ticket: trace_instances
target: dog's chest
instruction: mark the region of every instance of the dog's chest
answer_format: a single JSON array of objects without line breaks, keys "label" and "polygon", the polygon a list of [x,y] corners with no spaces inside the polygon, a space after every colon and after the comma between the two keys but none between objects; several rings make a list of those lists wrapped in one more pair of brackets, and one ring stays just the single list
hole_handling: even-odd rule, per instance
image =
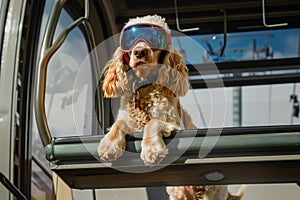
[{"label": "dog's chest", "polygon": [[140,130],[142,130],[147,123],[148,122],[152,119],[158,119],[167,120],[169,113],[167,112],[169,106],[170,108],[172,103],[171,103],[167,97],[163,96],[159,90],[158,90],[153,89],[146,93],[142,92],[137,92],[132,95],[129,100],[128,105],[128,109],[131,121],[135,129]]}]

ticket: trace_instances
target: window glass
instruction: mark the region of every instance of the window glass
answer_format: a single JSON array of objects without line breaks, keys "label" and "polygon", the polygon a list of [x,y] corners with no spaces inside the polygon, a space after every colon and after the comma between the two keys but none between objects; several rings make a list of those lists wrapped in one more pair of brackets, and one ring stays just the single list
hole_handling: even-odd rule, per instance
[{"label": "window glass", "polygon": [[2,7],[2,0],[0,0],[0,11]]},{"label": "window glass", "polygon": [[[48,65],[45,102],[46,104],[46,113],[50,131],[54,137],[61,136],[69,136],[89,134],[91,133],[91,126],[92,121],[91,116],[93,102],[89,102],[94,99],[90,97],[94,94],[88,94],[91,88],[89,88],[91,79],[79,80],[80,84],[77,84],[79,71],[81,70],[85,73],[91,74],[91,67],[89,62],[84,62],[86,66],[80,66],[89,53],[87,43],[81,30],[78,27],[71,31],[62,45],[52,57]],[[69,15],[64,9],[61,14],[55,34],[54,39],[68,26],[75,20]]]},{"label": "window glass", "polygon": [[50,200],[54,199],[52,197],[52,182],[51,178],[48,177],[35,162],[32,162],[32,169],[31,188],[31,198],[33,199],[46,200]]},{"label": "window glass", "polygon": [[[0,75],[1,73],[1,67],[2,69],[1,64],[2,62],[1,61],[2,57],[1,59],[2,51],[2,34],[4,33],[0,33]],[[0,30],[3,30],[4,26],[4,22],[3,24],[1,24],[1,20],[2,20],[0,15]],[[0,0],[0,12],[2,12],[2,2],[3,4],[2,0]]]},{"label": "window glass", "polygon": [[233,87],[218,88],[198,89],[191,89],[186,96],[181,99],[183,106],[191,116],[194,124],[199,128],[224,127],[249,126],[283,125],[300,124],[300,120],[295,112],[299,106],[298,102],[294,100],[300,92],[300,83],[295,84],[287,84],[265,85],[255,86]]},{"label": "window glass", "polygon": [[[84,67],[84,73],[90,73],[91,66],[88,61],[84,62],[86,66],[81,66],[83,61],[88,55],[88,48],[85,37],[80,28],[75,28],[67,37],[65,41],[62,45],[51,58],[48,64],[47,73],[45,101],[46,113],[48,124],[53,137],[77,135],[82,135],[87,133],[91,133],[91,129],[92,119],[86,119],[91,116],[84,113],[91,112],[93,103],[88,102],[87,96],[92,96],[92,94],[88,94],[88,90],[87,86],[91,80],[78,81],[81,84],[75,84],[78,72],[81,67]],[[32,153],[33,157],[32,172],[32,197],[35,199],[52,199],[52,189],[51,172],[49,169],[49,163],[45,157],[44,147],[41,142],[34,118],[32,129],[33,134],[32,139]],[[49,16],[55,0],[47,0],[45,6],[41,23],[39,42],[39,48],[41,48],[44,33]],[[54,37],[54,41],[61,32],[75,20],[64,9],[59,18]],[[74,116],[73,107],[81,108],[78,112],[81,118],[74,121]],[[93,101],[93,98],[88,99]]]},{"label": "window glass", "polygon": [[[92,78],[86,78],[91,76],[91,65],[88,56],[89,52],[86,37],[83,33],[81,28],[77,27],[70,32],[64,42],[51,58],[48,64],[47,69],[46,89],[45,98],[45,107],[47,120],[51,134],[55,137],[73,136],[91,134],[93,120],[91,115],[94,103],[93,93],[91,88]],[[46,159],[44,149],[40,139],[35,119],[33,119],[32,132],[32,154],[33,158],[32,171],[32,197],[35,199],[52,199],[53,189],[51,178],[52,173],[49,168],[49,163]],[[60,33],[78,18],[73,18],[63,9],[56,28],[53,41],[55,41]],[[54,0],[47,0],[45,6],[41,23],[39,42],[39,50],[41,47],[43,38],[51,10],[54,4]],[[77,77],[79,73],[84,74],[82,79]]]},{"label": "window glass", "polygon": [[[32,155],[33,159],[32,164],[31,190],[32,199],[48,200],[53,199],[52,194],[53,196],[53,189],[51,177],[47,176],[52,174],[49,168],[49,164],[47,160],[45,155],[44,148],[41,142],[35,121],[35,115],[33,119],[32,132]],[[39,41],[39,48],[41,47],[41,43],[43,38],[43,35],[45,30],[45,26],[49,17],[50,12],[54,2],[54,0],[47,0],[44,7],[43,16],[41,22],[40,34]],[[42,169],[42,168],[46,170],[47,174]]]},{"label": "window glass", "polygon": [[228,33],[226,45],[223,55],[221,53],[224,43],[224,38],[223,34],[197,35],[189,36],[198,43],[199,43],[202,48],[195,49],[195,46],[189,45],[189,40],[186,36],[174,37],[172,40],[174,47],[180,49],[183,53],[188,64],[200,64],[210,62],[216,62],[214,63],[233,61],[241,61],[252,60],[269,59],[292,58],[299,57],[299,47],[300,29],[284,29],[282,30],[275,30],[254,32],[232,33]]},{"label": "window glass", "polygon": [[[279,84],[277,85],[269,85],[202,89],[191,88],[186,96],[181,99],[182,104],[191,116],[194,124],[199,128],[247,126],[300,124],[299,119],[294,115],[295,95],[300,92],[299,84]],[[64,43],[51,59],[48,66],[46,94],[46,113],[51,133],[54,137],[84,135],[90,135],[93,131],[92,127],[93,119],[91,114],[94,110],[93,103],[95,95],[89,86],[92,79],[77,80],[80,73],[85,73],[89,75],[81,77],[91,77],[91,63],[85,60],[89,52],[84,33],[77,27],[69,35]],[[174,46],[182,52],[188,64],[200,64],[208,62],[222,62],[267,59],[288,58],[299,57],[299,51],[297,46],[292,44],[299,41],[300,28],[295,30],[253,32],[228,34],[227,43],[223,56],[219,56],[223,43],[223,34],[211,35],[201,35],[190,36],[202,46],[198,51],[189,45],[186,37],[176,37],[172,38]],[[117,190],[97,190],[96,194],[91,191],[81,191],[73,190],[74,199],[89,199],[95,194],[99,200],[105,197],[120,199],[132,198],[132,193],[140,195],[141,199],[147,199],[145,189],[141,188],[135,191],[131,189]],[[33,164],[33,195],[35,199],[47,199],[48,191],[52,189],[45,183],[48,179],[44,172],[35,164]],[[33,154],[47,167],[47,162],[44,158],[44,151],[39,139],[37,129],[34,125],[33,148]],[[58,34],[75,20],[64,10],[61,15],[54,39],[57,38]],[[41,33],[43,32],[50,10],[46,8]],[[54,0],[47,0],[52,3],[48,8],[52,6]],[[202,77],[192,77],[197,80]],[[244,73],[243,76],[253,75]]]}]

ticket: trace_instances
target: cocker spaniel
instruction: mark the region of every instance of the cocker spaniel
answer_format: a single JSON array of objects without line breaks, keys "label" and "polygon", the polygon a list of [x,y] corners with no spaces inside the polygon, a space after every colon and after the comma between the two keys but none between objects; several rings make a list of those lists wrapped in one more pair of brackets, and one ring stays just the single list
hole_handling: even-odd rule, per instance
[{"label": "cocker spaniel", "polygon": [[[105,136],[100,142],[98,149],[99,157],[104,161],[112,161],[121,156],[125,148],[125,138],[126,134],[137,132],[143,132],[143,138],[141,144],[141,152],[140,157],[146,165],[156,165],[160,163],[169,152],[163,140],[163,137],[169,137],[172,131],[187,128],[183,125],[182,118],[189,118],[189,116],[182,108],[180,104],[179,97],[184,96],[189,89],[188,70],[180,53],[172,47],[170,32],[171,32],[164,18],[157,15],[149,15],[144,17],[139,17],[129,20],[122,30],[120,36],[120,45],[115,52],[112,58],[104,69],[104,78],[102,86],[105,97],[110,98],[121,97],[120,106],[116,120]],[[182,186],[178,187],[169,187],[167,190],[171,199],[204,199],[203,195],[209,197],[210,192],[219,194],[223,198],[213,198],[216,199],[223,199],[229,195],[222,186],[207,186],[203,187],[197,186]],[[188,128],[196,128],[191,123],[187,123]],[[200,196],[200,187],[202,192]]]},{"label": "cocker spaniel", "polygon": [[120,39],[120,47],[117,48],[112,59],[104,69],[104,79],[102,87],[105,97],[112,98],[117,97],[121,97],[121,102],[117,118],[109,131],[101,141],[98,150],[101,159],[105,161],[111,161],[116,159],[121,156],[125,148],[125,135],[129,133],[138,132],[143,132],[143,137],[141,145],[141,152],[140,156],[146,165],[154,165],[159,163],[168,154],[168,150],[163,140],[163,136],[168,137],[172,130],[184,129],[181,118],[182,116],[182,109],[178,97],[183,96],[187,93],[189,86],[187,68],[182,57],[176,50],[172,48],[171,41],[170,30],[162,17],[154,15],[129,20],[121,32]]}]

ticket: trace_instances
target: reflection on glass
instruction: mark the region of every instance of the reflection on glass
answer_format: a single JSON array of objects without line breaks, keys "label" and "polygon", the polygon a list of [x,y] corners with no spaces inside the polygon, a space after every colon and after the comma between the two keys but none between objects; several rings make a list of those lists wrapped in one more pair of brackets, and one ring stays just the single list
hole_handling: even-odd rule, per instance
[{"label": "reflection on glass", "polygon": [[[68,36],[63,44],[53,56],[48,65],[46,89],[46,113],[50,130],[53,136],[65,136],[78,135],[91,134],[92,119],[90,119],[92,111],[93,102],[88,102],[93,98],[87,97],[93,95],[88,93],[89,90],[88,85],[90,80],[80,81],[81,85],[75,85],[77,74],[83,61],[88,56],[88,48],[83,34],[79,28],[75,28]],[[63,10],[60,17],[54,38],[56,38],[58,34],[73,22],[73,20],[67,12]],[[74,107],[81,107],[77,111],[80,115],[80,119],[76,120],[74,118]],[[84,66],[85,70],[89,72],[91,68],[90,64],[89,66]]]},{"label": "reflection on glass", "polygon": [[[35,161],[32,161],[32,166],[31,189],[31,199],[48,200],[49,200],[53,199],[52,195],[53,195],[52,189],[53,189],[52,185],[52,181],[41,168],[37,165]],[[32,156],[36,158],[37,162],[46,170],[48,170],[49,174],[51,174],[48,161],[46,161],[45,152],[39,136],[36,124],[35,116],[34,115],[32,122],[33,122],[32,127]],[[45,30],[45,26],[47,22],[51,8],[54,2],[53,0],[47,0],[45,6],[42,20],[41,21],[41,25],[39,41],[39,47],[41,46],[42,36],[43,35]]]},{"label": "reflection on glass", "polygon": [[181,99],[184,108],[188,111],[192,118],[194,124],[199,128],[225,127],[246,126],[257,126],[280,125],[289,125],[300,124],[300,120],[294,113],[296,105],[293,98],[291,97],[300,95],[300,83],[295,84],[287,84],[252,86],[219,88],[197,89],[191,89],[186,96]]},{"label": "reflection on glass", "polygon": [[175,48],[179,49],[183,52],[187,63],[192,64],[200,64],[210,62],[216,62],[214,63],[233,61],[241,61],[252,60],[269,59],[292,58],[299,57],[299,47],[300,29],[286,29],[282,30],[277,30],[253,32],[233,33],[227,33],[227,44],[223,55],[221,57],[221,50],[224,44],[224,38],[223,34],[205,35],[199,35],[189,36],[200,44],[203,49],[194,49],[194,46],[189,45],[188,37],[173,37],[172,42]]},{"label": "reflection on glass", "polygon": [[53,190],[52,184],[52,180],[47,177],[43,171],[33,162],[32,163],[32,170],[31,189],[31,199],[46,200],[51,200],[53,199],[53,195],[52,188]]},{"label": "reflection on glass", "polygon": [[[46,100],[46,105],[47,117],[51,133],[54,137],[61,136],[92,135],[92,123],[94,94],[89,86],[92,79],[90,63],[84,61],[89,52],[86,42],[85,37],[79,28],[76,28],[67,38],[65,42],[52,58],[48,66]],[[241,89],[227,88],[223,88],[203,90],[194,89],[190,91],[186,98],[195,100],[186,107],[192,113],[192,117],[196,124],[199,128],[210,127],[261,125],[290,124],[290,101],[282,100],[278,106],[275,97],[271,96],[267,99],[261,99],[263,95],[257,95],[258,91],[262,90],[264,94],[269,94],[273,95],[282,93],[279,86],[267,86],[267,89],[260,89],[264,86],[253,86],[253,90],[248,87],[242,87]],[[227,43],[224,55],[220,58],[220,52],[223,45],[223,34],[211,35],[178,36],[172,38],[173,46],[180,50],[188,64],[200,64],[208,62],[220,62],[288,58],[298,57],[299,47],[292,44],[299,43],[299,35],[300,29],[291,29],[289,30],[278,30],[254,32],[230,33],[227,36]],[[299,69],[289,71],[285,70],[254,72],[242,72],[237,75],[242,77],[274,75],[292,73],[299,73]],[[218,74],[200,75],[191,76],[190,80],[225,78],[231,78],[237,76],[231,72],[226,74]],[[64,11],[61,15],[55,35],[57,36],[65,27],[72,23],[73,19]],[[75,80],[79,77],[91,77],[90,80]],[[273,117],[275,112],[284,113],[281,116]],[[195,40],[200,48],[195,51]],[[255,97],[257,97],[256,102],[248,102]],[[254,116],[263,111],[258,117]],[[87,76],[83,76],[82,73],[87,73]],[[296,119],[292,123],[298,123]]]}]

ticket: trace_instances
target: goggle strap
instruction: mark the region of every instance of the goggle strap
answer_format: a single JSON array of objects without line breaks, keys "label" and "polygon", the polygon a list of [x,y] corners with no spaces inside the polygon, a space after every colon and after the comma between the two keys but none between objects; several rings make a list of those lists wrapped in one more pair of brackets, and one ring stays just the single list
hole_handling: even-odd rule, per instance
[{"label": "goggle strap", "polygon": [[130,57],[128,53],[126,52],[124,52],[123,57],[125,61],[126,64],[129,64]]},{"label": "goggle strap", "polygon": [[159,64],[163,64],[164,63],[164,59],[167,53],[167,51],[166,50],[162,50],[159,57],[158,62]]}]

